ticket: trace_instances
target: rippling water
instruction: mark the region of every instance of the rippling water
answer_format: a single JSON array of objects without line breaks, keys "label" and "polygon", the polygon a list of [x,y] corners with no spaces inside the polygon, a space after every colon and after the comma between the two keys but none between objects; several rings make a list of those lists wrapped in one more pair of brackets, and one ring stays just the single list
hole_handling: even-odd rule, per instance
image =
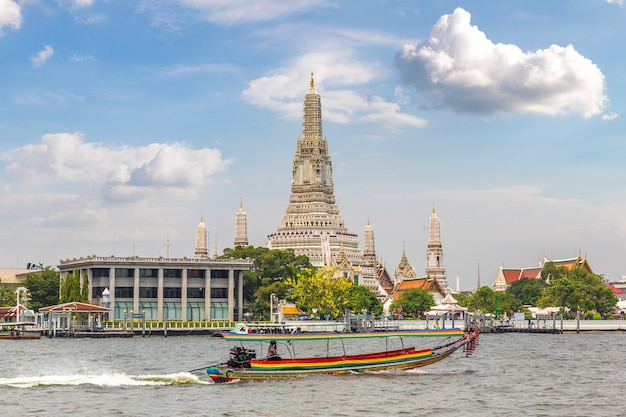
[{"label": "rippling water", "polygon": [[[285,381],[244,382],[216,385],[210,382],[203,371],[186,372],[207,364],[225,360],[229,344],[222,339],[201,336],[118,339],[53,339],[0,341],[3,356],[0,365],[0,412],[2,416],[32,415],[55,416],[63,414],[117,416],[382,416],[616,416],[625,414],[620,394],[626,385],[625,332],[552,335],[544,334],[481,334],[479,347],[472,356],[466,357],[460,352],[437,364],[407,372],[306,377]],[[302,352],[313,348],[305,345]]]}]

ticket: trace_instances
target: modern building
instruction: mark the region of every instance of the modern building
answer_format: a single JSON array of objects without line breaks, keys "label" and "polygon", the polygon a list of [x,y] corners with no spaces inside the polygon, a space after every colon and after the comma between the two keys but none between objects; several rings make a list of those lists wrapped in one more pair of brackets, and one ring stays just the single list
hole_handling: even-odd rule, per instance
[{"label": "modern building", "polygon": [[[62,279],[75,270],[79,270],[81,285],[88,279],[90,302],[102,305],[109,301],[111,310],[111,319],[122,319],[129,314],[144,314],[147,320],[181,320],[185,321],[218,320],[243,320],[243,271],[251,269],[252,261],[247,259],[151,258],[129,257],[100,257],[92,256],[63,260],[58,267]],[[110,291],[110,300],[102,295]]]},{"label": "modern building", "polygon": [[331,159],[327,139],[323,136],[321,99],[315,88],[313,73],[310,80],[310,88],[304,98],[303,123],[302,135],[297,138],[296,149],[292,169],[291,194],[288,206],[277,232],[269,235],[267,245],[269,249],[292,249],[296,255],[306,255],[314,267],[328,266],[340,270],[342,274],[357,284],[373,289],[379,288],[376,273],[375,253],[373,246],[373,231],[367,245],[368,262],[360,251],[358,235],[348,231],[335,201]]}]

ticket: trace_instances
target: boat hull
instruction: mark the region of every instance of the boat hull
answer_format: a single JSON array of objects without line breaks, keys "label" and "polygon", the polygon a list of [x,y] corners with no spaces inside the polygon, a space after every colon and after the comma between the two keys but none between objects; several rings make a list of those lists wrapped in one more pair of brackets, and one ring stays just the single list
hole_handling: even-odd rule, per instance
[{"label": "boat hull", "polygon": [[352,372],[396,371],[407,370],[417,368],[438,362],[446,358],[460,348],[474,343],[479,334],[477,330],[447,345],[429,349],[417,350],[411,348],[358,355],[320,358],[282,359],[276,360],[272,359],[250,360],[250,368],[234,369],[226,367],[209,367],[206,372],[213,381],[218,383],[239,380],[250,380],[291,378],[316,374],[338,374]]}]

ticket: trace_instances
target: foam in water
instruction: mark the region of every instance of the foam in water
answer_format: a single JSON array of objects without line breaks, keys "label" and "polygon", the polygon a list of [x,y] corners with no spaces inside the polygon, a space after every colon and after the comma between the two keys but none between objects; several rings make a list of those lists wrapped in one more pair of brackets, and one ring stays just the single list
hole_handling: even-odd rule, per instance
[{"label": "foam in water", "polygon": [[83,385],[110,386],[110,387],[125,386],[158,385],[211,384],[211,382],[202,380],[195,375],[187,372],[181,372],[172,374],[158,375],[141,375],[135,376],[116,373],[105,373],[93,375],[85,374],[59,375],[51,375],[9,378],[0,378],[0,386],[10,386],[14,387],[27,388],[39,386],[66,385],[72,386]]}]

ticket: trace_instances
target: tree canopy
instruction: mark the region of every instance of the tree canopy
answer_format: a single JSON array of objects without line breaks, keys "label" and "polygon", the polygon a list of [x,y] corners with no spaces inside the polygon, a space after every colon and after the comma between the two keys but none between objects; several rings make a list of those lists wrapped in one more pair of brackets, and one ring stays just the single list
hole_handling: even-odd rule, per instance
[{"label": "tree canopy", "polygon": [[76,302],[74,301],[83,302],[89,302],[88,279],[87,272],[84,273],[84,281],[82,287],[80,281],[80,273],[77,267],[72,274],[68,274],[61,282],[59,293],[59,303]]},{"label": "tree canopy", "polygon": [[538,302],[539,307],[555,306],[560,307],[564,310],[568,309],[574,312],[596,312],[603,316],[606,316],[614,311],[617,303],[617,298],[610,288],[607,287],[603,276],[594,274],[580,268],[569,270],[562,268],[554,268],[551,272],[549,281]]},{"label": "tree canopy", "polygon": [[2,282],[0,278],[0,306],[5,307],[11,307],[16,305],[17,300],[16,287],[12,285],[10,286],[1,286]]},{"label": "tree canopy", "polygon": [[541,279],[535,279],[523,278],[511,284],[511,286],[505,291],[517,299],[521,305],[527,305],[536,306],[538,301],[542,294],[543,289],[546,287],[545,281]]},{"label": "tree canopy", "polygon": [[396,311],[400,313],[404,316],[418,317],[435,305],[433,297],[428,291],[418,288],[414,288],[403,292],[399,299],[395,301],[391,304],[390,309],[392,312]]},{"label": "tree canopy", "polygon": [[287,294],[287,299],[293,302],[301,309],[310,314],[315,308],[320,316],[325,316],[336,317],[344,314],[344,310],[349,307],[349,289],[354,284],[348,279],[343,277],[339,278],[333,278],[334,270],[330,268],[320,268],[316,270],[312,268],[308,268],[299,272],[294,276],[286,279],[285,283],[289,288]]},{"label": "tree canopy", "polygon": [[287,290],[284,280],[293,276],[301,270],[312,267],[307,256],[296,256],[292,250],[271,250],[265,247],[256,247],[251,246],[245,247],[225,248],[221,259],[251,259],[253,263],[252,270],[243,272],[244,284],[244,301],[248,307],[248,311],[254,319],[261,320],[269,319],[270,302],[269,298],[272,293],[278,298],[285,298]]},{"label": "tree canopy", "polygon": [[364,286],[358,285],[352,285],[347,289],[348,309],[356,313],[362,312],[364,309],[368,313],[378,316],[382,314],[383,310],[383,305],[374,292]]},{"label": "tree canopy", "polygon": [[40,271],[39,271],[28,274],[24,282],[24,286],[28,289],[30,301],[29,302],[29,308],[36,310],[43,307],[59,304],[59,279],[60,275],[58,270],[56,270],[49,266],[47,266]]}]

